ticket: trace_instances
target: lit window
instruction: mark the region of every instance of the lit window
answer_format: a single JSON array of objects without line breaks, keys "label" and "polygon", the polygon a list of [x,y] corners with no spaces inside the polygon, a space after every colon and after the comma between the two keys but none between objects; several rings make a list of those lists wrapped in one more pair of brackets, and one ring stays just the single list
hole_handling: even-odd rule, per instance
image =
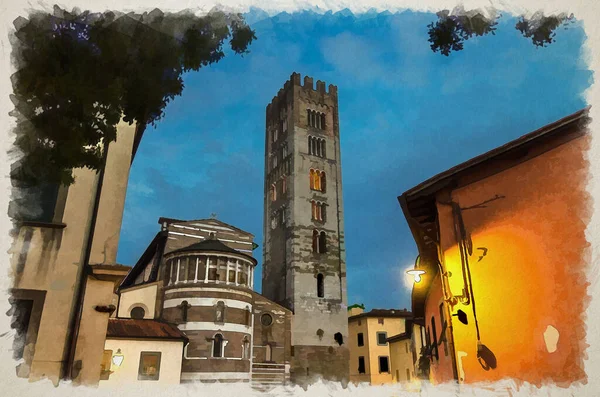
[{"label": "lit window", "polygon": [[276,201],[277,197],[276,185],[274,182],[271,186],[271,199],[272,201]]},{"label": "lit window", "polygon": [[140,360],[138,374],[138,380],[159,380],[160,370],[161,352],[141,352],[140,356]]}]

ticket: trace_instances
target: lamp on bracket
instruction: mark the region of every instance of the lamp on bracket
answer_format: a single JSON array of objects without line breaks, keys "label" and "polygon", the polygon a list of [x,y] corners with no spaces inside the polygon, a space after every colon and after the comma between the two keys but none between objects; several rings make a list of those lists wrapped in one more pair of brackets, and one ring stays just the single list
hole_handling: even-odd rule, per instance
[{"label": "lamp on bracket", "polygon": [[414,282],[418,284],[421,280],[421,275],[426,274],[426,272],[424,269],[420,268],[420,255],[416,257],[415,262],[414,268],[407,271],[406,273],[414,277]]}]

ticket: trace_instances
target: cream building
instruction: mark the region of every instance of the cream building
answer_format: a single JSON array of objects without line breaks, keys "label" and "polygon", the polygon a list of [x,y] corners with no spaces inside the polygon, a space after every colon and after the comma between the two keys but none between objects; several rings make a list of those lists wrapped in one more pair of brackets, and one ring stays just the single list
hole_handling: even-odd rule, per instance
[{"label": "cream building", "polygon": [[[397,310],[374,309],[366,313],[362,307],[353,306],[348,311],[348,318],[349,336],[348,347],[350,351],[350,358],[349,369],[351,383],[369,383],[373,385],[378,385],[395,382],[398,376],[394,370],[392,354],[400,354],[399,346],[395,344],[392,352],[389,338],[405,333],[407,324],[413,315],[405,309]],[[406,353],[402,356],[401,360],[410,360],[412,355],[410,349],[406,349]],[[404,364],[404,361],[399,361],[400,356],[396,356],[395,361],[400,364]],[[395,338],[392,342],[397,343]]]},{"label": "cream building", "polygon": [[12,248],[11,270],[13,281],[11,300],[12,326],[16,332],[13,348],[14,356],[20,362],[16,375],[34,380],[48,378],[57,384],[60,378],[72,378],[74,383],[95,384],[99,379],[98,364],[101,360],[107,323],[114,306],[113,293],[116,285],[127,272],[128,268],[115,264],[129,172],[135,150],[134,137],[139,133],[134,125],[121,122],[117,127],[117,140],[108,145],[105,172],[82,169],[74,169],[75,182],[69,186],[47,185],[34,191],[19,190],[24,196],[13,201],[9,212],[16,222]]}]

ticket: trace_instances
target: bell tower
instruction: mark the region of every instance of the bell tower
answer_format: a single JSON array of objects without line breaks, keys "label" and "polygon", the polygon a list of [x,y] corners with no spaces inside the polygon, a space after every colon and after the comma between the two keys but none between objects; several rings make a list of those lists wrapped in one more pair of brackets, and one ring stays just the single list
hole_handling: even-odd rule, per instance
[{"label": "bell tower", "polygon": [[337,87],[317,80],[315,89],[312,77],[305,77],[302,85],[300,74],[294,73],[266,108],[265,177],[263,280],[262,287],[263,295],[293,311],[291,378],[300,385],[311,383],[318,378],[347,382],[349,368],[347,342],[348,333],[346,275]]}]

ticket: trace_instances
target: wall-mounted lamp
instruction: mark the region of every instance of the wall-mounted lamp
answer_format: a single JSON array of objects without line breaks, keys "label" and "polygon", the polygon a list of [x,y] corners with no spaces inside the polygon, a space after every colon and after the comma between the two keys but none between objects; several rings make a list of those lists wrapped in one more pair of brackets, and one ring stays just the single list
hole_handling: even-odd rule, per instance
[{"label": "wall-mounted lamp", "polygon": [[112,358],[112,362],[116,367],[120,367],[124,360],[124,356],[119,348],[115,354],[114,354]]},{"label": "wall-mounted lamp", "polygon": [[407,271],[406,273],[412,276],[414,276],[414,282],[418,284],[421,280],[421,275],[425,274],[427,272],[419,267],[420,263],[420,256],[417,256],[416,260],[415,261],[415,265],[413,269]]}]

